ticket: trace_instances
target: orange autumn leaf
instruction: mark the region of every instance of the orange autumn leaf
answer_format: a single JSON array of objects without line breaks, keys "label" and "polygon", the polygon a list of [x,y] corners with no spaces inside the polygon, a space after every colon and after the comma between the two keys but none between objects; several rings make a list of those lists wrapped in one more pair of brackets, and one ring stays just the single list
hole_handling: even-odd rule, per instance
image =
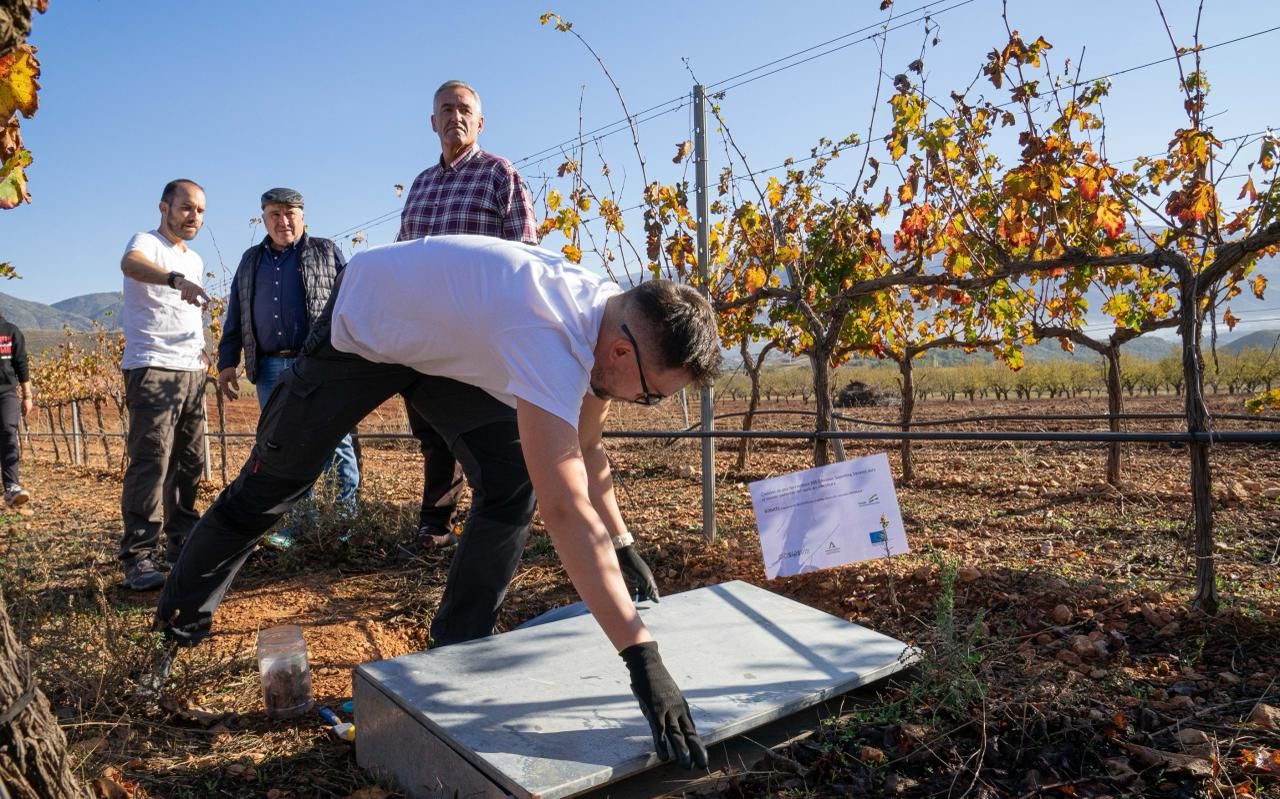
[{"label": "orange autumn leaf", "polygon": [[1250,284],[1252,291],[1256,298],[1263,299],[1265,290],[1267,284],[1267,280],[1262,274],[1256,274]]},{"label": "orange autumn leaf", "polygon": [[562,246],[562,252],[566,258],[568,260],[573,263],[580,263],[582,254],[579,247],[571,243]]},{"label": "orange autumn leaf", "polygon": [[905,204],[910,202],[914,195],[911,186],[907,183],[903,183],[898,190],[898,198],[900,203]]},{"label": "orange autumn leaf", "polygon": [[1170,195],[1167,205],[1168,212],[1184,224],[1203,220],[1216,205],[1216,192],[1213,185],[1203,180],[1196,180],[1189,186]]},{"label": "orange autumn leaf", "polygon": [[1099,202],[1094,215],[1094,224],[1101,228],[1106,234],[1108,238],[1116,239],[1125,228],[1125,223],[1122,206],[1118,200],[1112,197],[1105,197]]}]

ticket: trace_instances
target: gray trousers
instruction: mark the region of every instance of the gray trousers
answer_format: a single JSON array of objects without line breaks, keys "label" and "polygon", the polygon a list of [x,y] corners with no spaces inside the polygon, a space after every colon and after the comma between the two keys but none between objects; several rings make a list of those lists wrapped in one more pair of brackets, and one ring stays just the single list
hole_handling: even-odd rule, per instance
[{"label": "gray trousers", "polygon": [[242,565],[269,527],[307,492],[340,439],[371,411],[399,392],[439,431],[462,466],[473,489],[473,507],[452,560],[443,597],[429,630],[436,646],[490,635],[527,538],[535,500],[520,446],[514,410],[478,388],[445,378],[425,376],[404,366],[374,363],[357,356],[336,351],[328,342],[326,317],[321,317],[301,358],[283,374],[260,419],[254,449],[236,479],[222,492],[193,529],[177,563],[173,566],[158,602],[155,627],[180,644],[194,644],[208,635],[215,611]]},{"label": "gray trousers", "polygon": [[124,370],[125,394],[130,424],[127,443],[128,465],[124,475],[121,496],[123,531],[118,556],[125,563],[153,554],[163,529],[167,540],[166,557],[175,558],[199,517],[195,507],[197,489],[204,467],[202,435],[205,423],[204,391],[207,378],[205,370],[175,370],[148,367]]}]

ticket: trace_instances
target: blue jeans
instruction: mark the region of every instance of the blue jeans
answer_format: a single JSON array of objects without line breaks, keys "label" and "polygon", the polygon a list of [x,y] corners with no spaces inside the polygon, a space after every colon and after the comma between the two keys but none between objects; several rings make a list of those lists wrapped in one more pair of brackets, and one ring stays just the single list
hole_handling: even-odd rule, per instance
[{"label": "blue jeans", "polygon": [[[349,507],[353,506],[360,479],[358,466],[350,432],[341,439],[324,466],[324,473],[331,468],[335,469],[337,482],[336,500],[339,504]],[[291,367],[296,357],[267,356],[258,358],[256,391],[260,410],[264,410],[271,393],[284,371]]]}]

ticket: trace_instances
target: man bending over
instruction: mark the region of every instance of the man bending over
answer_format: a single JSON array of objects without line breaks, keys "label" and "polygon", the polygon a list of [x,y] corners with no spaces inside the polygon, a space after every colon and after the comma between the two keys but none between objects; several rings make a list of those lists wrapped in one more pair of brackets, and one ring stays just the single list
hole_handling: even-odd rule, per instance
[{"label": "man bending over", "polygon": [[620,561],[635,580],[653,581],[634,550],[615,498],[601,433],[611,400],[652,405],[690,383],[712,380],[720,359],[715,313],[695,289],[663,280],[648,281],[627,291],[541,248],[487,237],[458,235],[425,238],[371,249],[353,256],[292,370],[286,372],[260,419],[254,450],[236,479],[222,492],[191,533],[158,602],[156,626],[175,642],[192,645],[208,635],[214,611],[263,532],[305,492],[342,436],[385,400],[401,392],[443,437],[473,487],[474,501],[429,632],[437,647],[490,635],[528,535],[536,493],[546,527],[573,585],[630,670],[632,688],[650,724],[659,756],[704,766],[707,758],[686,704],[630,598]]}]

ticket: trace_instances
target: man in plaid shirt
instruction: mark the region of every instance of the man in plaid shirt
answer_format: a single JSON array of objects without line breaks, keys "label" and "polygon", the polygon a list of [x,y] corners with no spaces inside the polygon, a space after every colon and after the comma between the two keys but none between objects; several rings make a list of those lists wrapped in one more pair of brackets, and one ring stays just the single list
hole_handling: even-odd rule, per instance
[{"label": "man in plaid shirt", "polygon": [[[507,159],[482,151],[476,142],[484,122],[479,94],[465,82],[450,79],[435,91],[431,127],[441,141],[440,161],[420,173],[411,186],[402,213],[398,242],[434,235],[473,234],[538,244],[537,227],[531,195],[514,166]],[[424,460],[424,482],[418,533],[414,541],[400,550],[403,557],[412,558],[434,548],[454,544],[450,523],[462,486],[462,471],[440,435],[406,402],[406,410],[412,432],[419,441]]]}]

